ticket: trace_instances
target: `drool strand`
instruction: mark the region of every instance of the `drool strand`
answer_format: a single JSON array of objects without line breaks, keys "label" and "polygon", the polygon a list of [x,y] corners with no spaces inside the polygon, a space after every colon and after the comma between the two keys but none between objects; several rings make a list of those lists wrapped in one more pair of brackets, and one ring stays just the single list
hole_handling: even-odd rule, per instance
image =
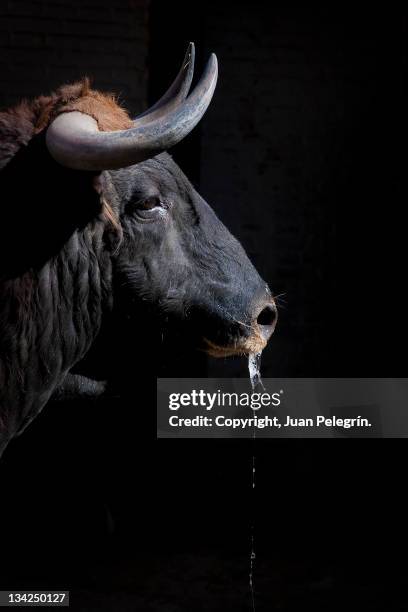
[{"label": "drool strand", "polygon": [[[253,424],[252,429],[253,451],[251,465],[251,507],[252,505],[250,532],[250,544],[249,583],[252,608],[252,612],[256,612],[256,608],[254,582],[254,570],[256,557],[255,546],[255,530],[254,519],[256,511],[255,503],[256,469],[255,441],[256,439],[256,428]],[[248,357],[248,367],[252,390],[253,394],[259,386],[263,390],[264,388],[260,372],[261,356],[261,352],[257,353],[251,353]]]}]

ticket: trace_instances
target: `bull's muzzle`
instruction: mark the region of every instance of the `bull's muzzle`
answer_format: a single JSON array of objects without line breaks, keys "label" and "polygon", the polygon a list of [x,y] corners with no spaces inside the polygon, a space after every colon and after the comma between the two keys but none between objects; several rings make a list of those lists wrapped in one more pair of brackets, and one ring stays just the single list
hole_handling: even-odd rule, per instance
[{"label": "bull's muzzle", "polygon": [[224,357],[232,355],[260,353],[266,346],[276,326],[278,315],[276,305],[272,297],[268,296],[266,300],[255,304],[253,308],[252,319],[249,325],[247,323],[236,321],[239,325],[239,335],[232,345],[225,346],[221,346],[205,338],[207,352],[214,357]]}]

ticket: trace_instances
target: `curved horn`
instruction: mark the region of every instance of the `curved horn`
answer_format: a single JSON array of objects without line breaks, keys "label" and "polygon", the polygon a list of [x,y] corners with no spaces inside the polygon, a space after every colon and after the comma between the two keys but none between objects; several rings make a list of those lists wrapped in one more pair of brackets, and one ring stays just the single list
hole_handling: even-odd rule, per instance
[{"label": "curved horn", "polygon": [[58,163],[71,168],[96,171],[119,168],[129,166],[154,156],[178,143],[191,131],[200,120],[210,104],[216,85],[218,72],[216,56],[212,53],[200,80],[190,95],[175,108],[165,114],[161,113],[146,124],[125,130],[109,132],[99,132],[96,121],[88,115],[74,111],[61,114],[51,124],[47,130],[46,141],[49,152]]},{"label": "curved horn", "polygon": [[184,101],[188,94],[192,81],[194,72],[195,52],[194,42],[190,42],[184,57],[182,65],[176,78],[164,95],[151,107],[139,115],[135,119],[135,126],[137,127],[148,123],[160,115],[162,115],[176,108],[180,103]]}]

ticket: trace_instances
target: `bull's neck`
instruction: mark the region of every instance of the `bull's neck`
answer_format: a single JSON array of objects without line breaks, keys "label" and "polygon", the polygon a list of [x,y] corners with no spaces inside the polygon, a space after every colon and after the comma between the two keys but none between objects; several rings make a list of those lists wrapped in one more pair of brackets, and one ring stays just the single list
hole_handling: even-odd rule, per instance
[{"label": "bull's neck", "polygon": [[104,312],[111,307],[111,262],[109,253],[105,250],[103,242],[104,225],[100,220],[79,231],[74,232],[59,253],[37,270],[30,270],[11,280],[0,283],[0,301],[3,305],[0,326],[0,425],[3,420],[3,429],[15,432],[22,428],[38,413],[67,373],[88,351],[100,329]]}]

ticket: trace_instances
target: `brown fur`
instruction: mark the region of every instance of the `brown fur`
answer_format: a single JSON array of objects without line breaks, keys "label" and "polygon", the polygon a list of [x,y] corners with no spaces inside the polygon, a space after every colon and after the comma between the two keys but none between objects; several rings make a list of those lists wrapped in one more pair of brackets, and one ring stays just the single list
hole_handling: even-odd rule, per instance
[{"label": "brown fur", "polygon": [[23,101],[17,106],[4,112],[0,112],[0,168],[4,166],[17,152],[21,146],[28,144],[32,137],[46,129],[52,121],[60,114],[65,112],[78,111],[90,115],[96,120],[101,131],[112,131],[126,129],[132,126],[132,121],[126,111],[120,107],[114,95],[101,93],[91,89],[89,79],[84,77],[80,82],[64,85],[48,96],[41,96],[32,101]]},{"label": "brown fur", "polygon": [[39,97],[30,104],[35,110],[37,119],[36,124],[36,133],[45,129],[56,116],[64,112],[78,111],[90,115],[96,120],[101,131],[110,131],[126,129],[132,126],[132,122],[125,110],[119,106],[113,94],[103,94],[90,88],[89,78],[85,78],[77,83],[62,86],[54,93],[47,97]]},{"label": "brown fur", "polygon": [[[126,129],[132,127],[132,122],[125,110],[119,106],[117,100],[113,94],[103,94],[97,91],[91,90],[89,81],[86,77],[82,82],[74,85],[62,87],[59,91],[63,97],[62,106],[57,109],[58,114],[62,112],[78,111],[90,115],[96,120],[101,131],[112,131]],[[80,95],[76,94],[79,87]]]}]

